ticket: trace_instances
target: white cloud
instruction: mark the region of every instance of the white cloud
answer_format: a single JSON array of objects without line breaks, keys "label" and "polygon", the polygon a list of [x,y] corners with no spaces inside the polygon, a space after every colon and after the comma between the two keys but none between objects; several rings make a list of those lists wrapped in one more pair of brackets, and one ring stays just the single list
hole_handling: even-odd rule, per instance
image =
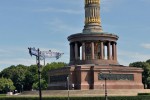
[{"label": "white cloud", "polygon": [[117,6],[117,5],[122,3],[126,1],[124,0],[101,0],[101,10],[104,12],[110,12],[113,7]]},{"label": "white cloud", "polygon": [[34,61],[27,59],[29,58],[25,58],[28,54],[29,56],[28,51],[28,49],[26,48],[16,47],[10,48],[12,47],[9,48],[1,49],[0,52],[1,53],[0,58],[0,66],[2,70],[2,67],[9,67],[11,65],[26,64],[24,65],[34,64],[32,62]]},{"label": "white cloud", "polygon": [[122,58],[118,58],[118,61],[120,65],[128,66],[130,62],[125,60]]},{"label": "white cloud", "polygon": [[[11,66],[12,65],[16,65],[21,64],[29,66],[35,64],[36,64],[36,60],[34,56],[30,57],[29,53],[28,55],[28,50],[27,48],[23,48],[15,47],[17,48],[6,49],[8,50],[0,49],[1,56],[0,54],[0,71],[7,67]],[[40,50],[41,51],[45,51],[52,50],[54,52],[58,52],[65,53],[60,59],[56,60],[56,58],[46,58],[46,63],[55,62],[64,62],[68,63],[69,59],[69,54],[66,50],[65,52],[66,48],[68,51],[69,49],[65,47],[65,49],[53,48],[45,48],[41,47]],[[41,61],[41,64],[44,65],[43,61]]]},{"label": "white cloud", "polygon": [[149,59],[150,59],[150,54],[145,54],[137,52],[132,51],[128,51],[118,50],[118,56],[120,64],[122,64],[122,63],[126,65],[127,65],[133,62],[140,61],[145,61]]},{"label": "white cloud", "polygon": [[140,45],[146,49],[150,49],[150,43],[144,43],[146,44],[142,44]]},{"label": "white cloud", "polygon": [[72,34],[75,33],[81,32],[83,27],[79,26],[81,25],[77,26],[74,26],[69,23],[68,24],[64,21],[61,19],[56,18],[54,19],[53,19],[50,21],[44,23],[47,24],[48,27],[50,27],[51,34],[58,34],[58,32],[61,36],[61,34],[66,35],[67,35],[67,36]]},{"label": "white cloud", "polygon": [[36,62],[35,58],[31,58],[29,57],[28,59],[24,58],[15,58],[11,59],[11,58],[4,59],[0,59],[0,71],[7,67],[11,66],[12,65],[19,65],[20,64],[28,66],[31,65],[36,64]]},{"label": "white cloud", "polygon": [[64,9],[58,8],[60,9],[56,8],[48,7],[50,8],[38,9],[33,11],[38,12],[46,12],[59,13],[73,14],[83,14],[84,12],[85,11],[78,9],[80,10],[74,9]]},{"label": "white cloud", "polygon": [[113,4],[114,0],[101,0],[101,7],[102,11],[107,12],[109,12],[110,11]]},{"label": "white cloud", "polygon": [[0,49],[0,53],[1,55],[0,56],[6,54],[10,53],[8,50],[4,49]]},{"label": "white cloud", "polygon": [[31,58],[32,59],[28,58],[30,59],[22,58],[15,58],[13,59],[5,59],[0,61],[0,64],[5,65],[16,65],[21,64],[28,65],[35,64],[35,60]]}]

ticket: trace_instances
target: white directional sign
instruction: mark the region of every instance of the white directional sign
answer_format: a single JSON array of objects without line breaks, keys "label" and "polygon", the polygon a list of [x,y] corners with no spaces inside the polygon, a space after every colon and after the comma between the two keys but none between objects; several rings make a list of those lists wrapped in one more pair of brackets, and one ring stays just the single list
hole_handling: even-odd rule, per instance
[{"label": "white directional sign", "polygon": [[38,56],[38,50],[37,50],[34,48],[27,48],[29,49],[29,53],[32,57],[32,55],[37,56]]},{"label": "white directional sign", "polygon": [[59,59],[60,58],[62,54],[63,54],[65,53],[53,52],[50,50],[48,51],[41,51],[40,53],[41,57],[48,58],[54,58]]},{"label": "white directional sign", "polygon": [[[40,59],[44,58],[42,59],[49,58],[54,58],[58,59],[65,53],[53,52],[50,50],[48,51],[39,51],[39,55]],[[29,50],[29,52],[31,56],[34,55],[34,56],[38,56],[38,50],[37,50],[34,48],[28,48]]]}]

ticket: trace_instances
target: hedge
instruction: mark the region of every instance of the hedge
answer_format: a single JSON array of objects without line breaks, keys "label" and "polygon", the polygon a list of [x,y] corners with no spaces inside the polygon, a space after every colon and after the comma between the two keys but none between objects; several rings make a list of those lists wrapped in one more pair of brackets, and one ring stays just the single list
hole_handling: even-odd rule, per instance
[{"label": "hedge", "polygon": [[150,95],[150,93],[138,93],[138,95]]},{"label": "hedge", "polygon": [[[120,96],[116,97],[108,97],[108,100],[150,100],[150,96],[128,96],[130,97],[123,96]],[[39,98],[37,97],[19,97],[15,96],[17,97],[0,97],[0,100],[39,100]],[[105,98],[103,97],[70,97],[70,100],[105,100]],[[66,97],[43,97],[42,100],[68,100],[68,98]]]}]

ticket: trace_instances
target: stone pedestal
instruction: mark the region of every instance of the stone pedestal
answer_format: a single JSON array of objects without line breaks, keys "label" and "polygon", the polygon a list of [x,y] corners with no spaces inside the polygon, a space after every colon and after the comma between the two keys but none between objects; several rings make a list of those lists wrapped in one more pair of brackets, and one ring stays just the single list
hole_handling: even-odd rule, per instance
[{"label": "stone pedestal", "polygon": [[[72,84],[74,84],[74,89],[78,89],[82,90],[87,89],[85,90],[92,89],[104,89],[105,83],[104,77],[105,78],[107,79],[107,89],[143,89],[142,79],[141,72],[144,71],[140,68],[136,68],[124,66],[119,66],[101,65],[83,65],[79,66],[73,66],[60,69],[50,72],[49,73],[50,78],[49,83],[49,89],[67,89],[66,85],[67,81],[66,79],[68,75],[70,78],[70,83],[69,81],[70,87],[71,90],[72,88]],[[54,78],[57,81],[51,81],[51,78],[54,76],[58,76]],[[60,82],[60,78],[64,78],[64,80],[61,80]],[[66,74],[62,73],[65,72],[66,72]],[[54,87],[56,88],[51,88]]]}]

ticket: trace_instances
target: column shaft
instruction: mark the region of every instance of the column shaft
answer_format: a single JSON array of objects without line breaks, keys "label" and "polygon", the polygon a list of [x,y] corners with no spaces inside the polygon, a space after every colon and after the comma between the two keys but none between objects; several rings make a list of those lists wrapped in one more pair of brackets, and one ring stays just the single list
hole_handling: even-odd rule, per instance
[{"label": "column shaft", "polygon": [[70,61],[74,60],[73,59],[73,47],[71,43],[70,44]]},{"label": "column shaft", "polygon": [[82,60],[85,60],[85,43],[83,41],[82,46]]},{"label": "column shaft", "polygon": [[80,60],[80,45],[78,43],[78,60]]},{"label": "column shaft", "polygon": [[110,60],[111,59],[110,54],[110,42],[108,42],[107,47],[107,57],[108,55],[107,59]]},{"label": "column shaft", "polygon": [[117,62],[117,43],[115,43],[115,59]]},{"label": "column shaft", "polygon": [[78,45],[79,44],[75,43],[75,60],[78,60]]},{"label": "column shaft", "polygon": [[103,42],[101,42],[100,45],[100,50],[101,54],[100,55],[100,59],[104,59],[103,53],[104,54],[103,50],[104,46],[103,47]]},{"label": "column shaft", "polygon": [[91,43],[91,47],[92,51],[91,49],[92,53],[91,51],[92,55],[91,53],[92,56],[92,59],[94,59],[94,42]]},{"label": "column shaft", "polygon": [[105,54],[105,44],[103,42],[103,58],[104,60],[106,55]]},{"label": "column shaft", "polygon": [[115,43],[113,41],[112,48],[112,59],[115,60]]}]

